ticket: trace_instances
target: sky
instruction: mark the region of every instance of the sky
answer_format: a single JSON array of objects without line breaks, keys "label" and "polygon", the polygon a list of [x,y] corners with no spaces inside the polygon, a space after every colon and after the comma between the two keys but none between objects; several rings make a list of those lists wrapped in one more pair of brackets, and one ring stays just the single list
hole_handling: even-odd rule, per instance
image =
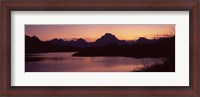
[{"label": "sky", "polygon": [[56,38],[60,38],[66,40],[70,40],[75,39],[82,38],[89,42],[93,42],[97,39],[104,35],[106,33],[110,33],[116,36],[118,39],[123,40],[136,40],[141,37],[146,37],[144,38],[152,39],[162,37],[169,37],[174,35],[175,33],[175,24],[130,24],[81,24],[74,24],[70,25],[25,25],[25,35],[32,36],[34,35],[38,37],[40,40],[45,41],[50,40]]}]

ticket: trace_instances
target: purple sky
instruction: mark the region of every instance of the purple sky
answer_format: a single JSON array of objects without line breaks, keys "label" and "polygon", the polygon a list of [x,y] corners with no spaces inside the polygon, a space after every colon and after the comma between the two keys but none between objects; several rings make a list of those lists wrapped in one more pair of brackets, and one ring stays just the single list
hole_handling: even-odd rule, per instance
[{"label": "purple sky", "polygon": [[151,39],[157,37],[172,36],[175,34],[174,29],[175,29],[175,25],[173,24],[163,24],[157,25],[152,24],[146,25],[147,24],[142,25],[132,24],[87,24],[79,25],[81,24],[76,24],[74,25],[25,25],[25,34],[31,36],[35,35],[36,36],[40,38],[42,40],[47,41],[45,40],[50,40],[54,38],[60,38],[70,40],[70,39],[79,38],[83,38],[87,40],[88,41],[94,41],[98,38],[99,38],[106,33],[111,33],[115,35],[118,39],[125,40],[135,40],[139,38],[140,37],[145,37]]}]

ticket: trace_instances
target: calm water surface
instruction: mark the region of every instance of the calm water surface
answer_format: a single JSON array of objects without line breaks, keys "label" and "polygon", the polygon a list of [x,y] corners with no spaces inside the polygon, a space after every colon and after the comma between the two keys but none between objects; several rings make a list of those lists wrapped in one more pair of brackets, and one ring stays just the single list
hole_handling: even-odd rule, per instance
[{"label": "calm water surface", "polygon": [[74,54],[74,52],[58,52],[54,53],[39,53],[26,55],[25,70],[27,72],[128,72],[134,70],[140,69],[140,68],[144,67],[144,62],[149,64],[153,63],[154,58],[139,58],[121,57],[72,57],[72,54]]}]

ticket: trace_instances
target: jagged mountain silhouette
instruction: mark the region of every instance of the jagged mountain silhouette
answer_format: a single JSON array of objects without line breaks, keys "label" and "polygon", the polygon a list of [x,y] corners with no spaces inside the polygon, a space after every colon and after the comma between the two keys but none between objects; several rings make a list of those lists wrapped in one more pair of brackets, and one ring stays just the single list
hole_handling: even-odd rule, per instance
[{"label": "jagged mountain silhouette", "polygon": [[111,44],[116,44],[121,45],[127,43],[125,41],[117,39],[114,34],[113,36],[111,33],[107,33],[100,38],[96,40],[93,44],[93,46],[105,46]]},{"label": "jagged mountain silhouette", "polygon": [[97,41],[92,42],[88,42],[84,39],[83,38],[79,38],[75,40],[68,40],[68,41],[66,40],[55,38],[51,40],[47,41],[42,41],[36,36],[32,36],[32,37],[25,35],[30,38],[29,39],[29,40],[31,39],[37,41],[39,41],[50,44],[62,46],[68,46],[81,48],[90,47],[102,47],[113,44],[120,45],[125,45],[142,44],[148,44],[157,42],[162,41],[165,39],[163,38],[158,39],[150,40],[144,37],[140,37],[139,39],[134,42],[131,42],[131,43],[127,41],[123,40],[119,40],[116,36],[110,33],[105,33],[105,34],[96,40]]},{"label": "jagged mountain silhouette", "polygon": [[112,33],[106,33],[106,34],[97,39],[95,42],[92,42],[90,43],[85,40],[81,38],[80,38],[76,40],[64,41],[63,39],[59,39],[55,38],[49,41],[46,42],[58,45],[64,45],[78,47],[83,47],[96,46],[94,47],[98,46],[102,46],[100,47],[105,46],[111,44],[116,44],[120,45],[125,44],[127,43],[123,40],[120,40],[115,37],[117,36],[110,34]]}]

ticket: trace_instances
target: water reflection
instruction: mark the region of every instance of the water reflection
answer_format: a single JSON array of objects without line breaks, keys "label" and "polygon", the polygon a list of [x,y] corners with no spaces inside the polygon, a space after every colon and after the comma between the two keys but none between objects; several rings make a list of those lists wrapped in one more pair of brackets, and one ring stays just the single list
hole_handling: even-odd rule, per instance
[{"label": "water reflection", "polygon": [[142,67],[143,67],[143,61],[148,62],[150,65],[153,61],[153,59],[151,58],[141,58],[139,59],[127,57],[72,57],[73,52],[58,52],[54,53],[42,53],[32,54],[26,55],[25,64],[25,71],[28,72],[127,72],[138,69]]}]

